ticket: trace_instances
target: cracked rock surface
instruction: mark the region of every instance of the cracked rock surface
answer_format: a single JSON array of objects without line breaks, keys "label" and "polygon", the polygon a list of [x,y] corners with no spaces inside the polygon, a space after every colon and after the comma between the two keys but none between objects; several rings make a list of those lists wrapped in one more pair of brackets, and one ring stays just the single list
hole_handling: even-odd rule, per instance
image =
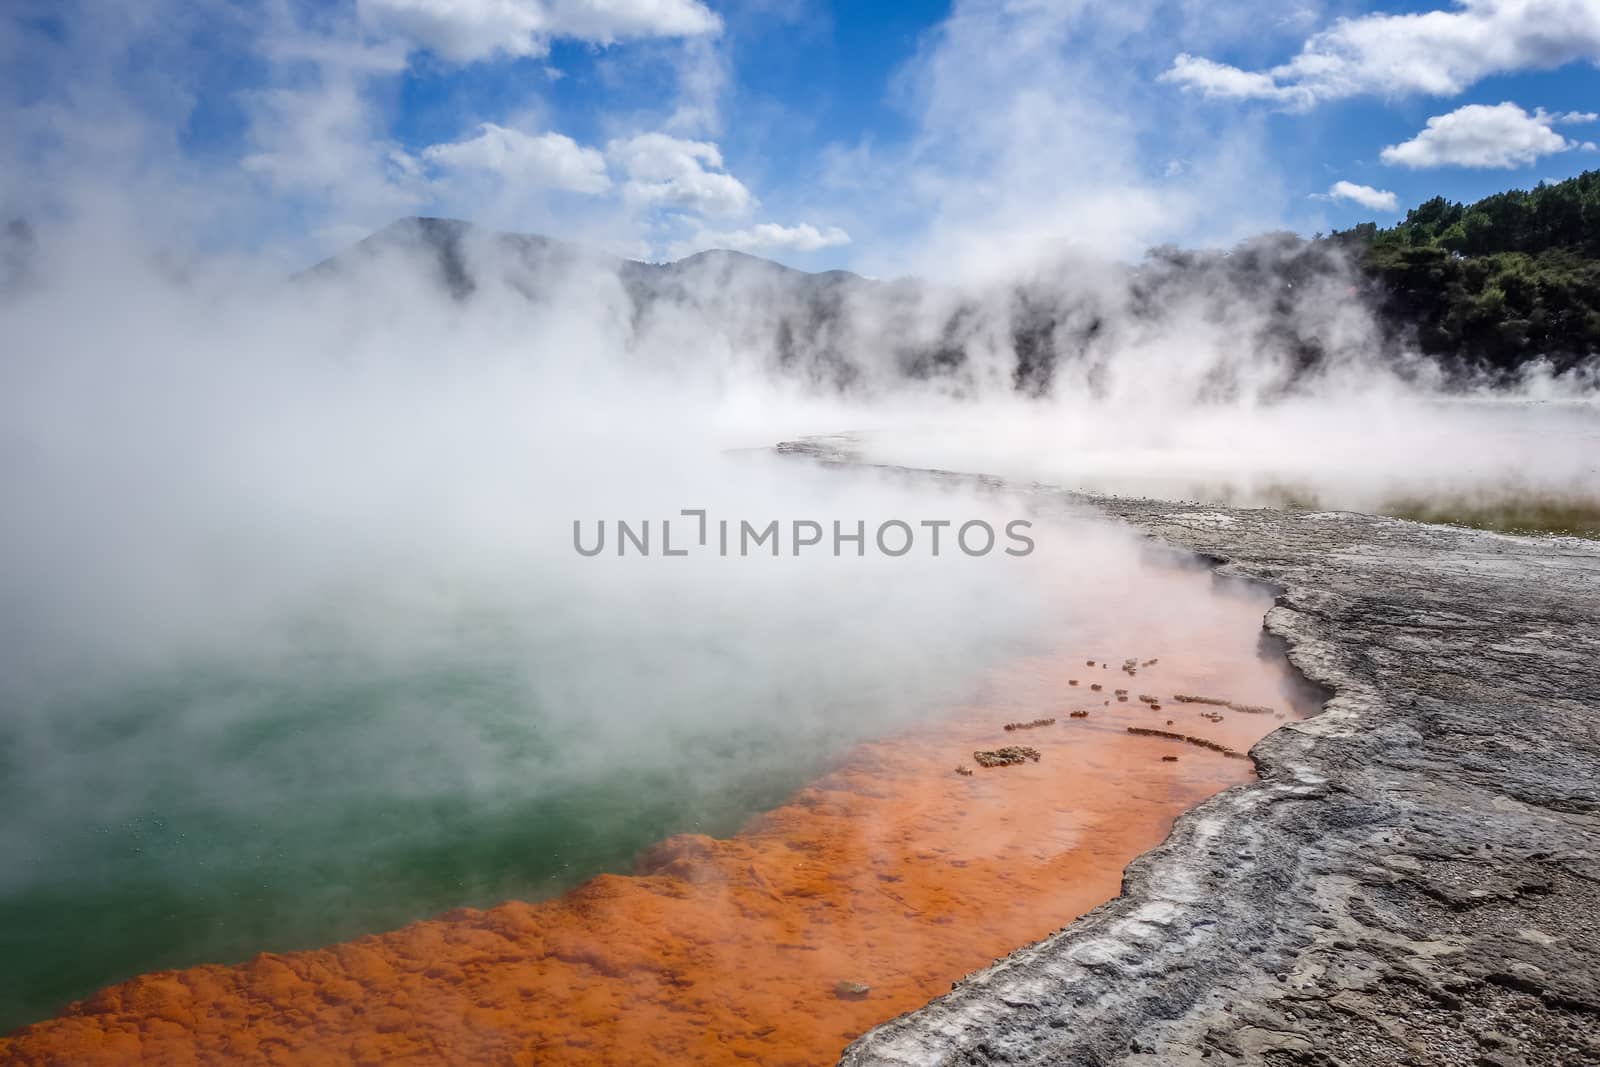
[{"label": "cracked rock surface", "polygon": [[[844,1052],[844,1065],[1045,1064],[1600,1065],[1600,543],[1564,538],[1529,539],[1345,513],[1282,512],[1086,496],[1017,485],[1047,507],[1090,505],[1159,539],[1213,558],[1222,573],[1270,582],[1282,592],[1264,623],[1303,674],[1332,693],[1321,716],[1277,729],[1251,750],[1261,780],[1221,793],[1179,819],[1167,841],[1128,866],[1120,896],[1065,928],[963,980],[948,994],[861,1037]],[[846,440],[818,439],[779,447],[834,462],[851,462]]]}]

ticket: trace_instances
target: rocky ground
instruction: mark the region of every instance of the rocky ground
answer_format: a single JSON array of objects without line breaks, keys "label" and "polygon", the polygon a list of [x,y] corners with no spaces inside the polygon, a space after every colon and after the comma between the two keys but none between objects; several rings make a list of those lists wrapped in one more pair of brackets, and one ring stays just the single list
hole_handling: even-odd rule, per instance
[{"label": "rocky ground", "polygon": [[[1278,729],[1251,749],[1261,781],[1229,790],[1181,817],[1167,841],[1127,868],[1122,895],[1053,935],[956,984],[952,992],[863,1036],[846,1050],[842,1064],[1075,1064],[1600,1065],[1600,543],[1563,538],[1529,539],[1359,515],[1250,510],[1079,495],[1028,487],[1044,508],[1091,505],[1159,539],[1213,558],[1221,573],[1270,582],[1282,592],[1264,623],[1303,674],[1332,693],[1323,715]],[[781,446],[781,450],[852,462],[848,440],[822,439]]]}]

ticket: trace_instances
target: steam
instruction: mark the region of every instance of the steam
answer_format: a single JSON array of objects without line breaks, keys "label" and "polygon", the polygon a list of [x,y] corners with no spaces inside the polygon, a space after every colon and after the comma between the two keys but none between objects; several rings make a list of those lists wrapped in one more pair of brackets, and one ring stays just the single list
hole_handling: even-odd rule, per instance
[{"label": "steam", "polygon": [[[804,556],[580,557],[571,544],[572,523],[663,521],[691,507],[737,522],[1010,521],[1015,504],[821,470],[748,449],[809,427],[798,385],[759,387],[767,372],[691,371],[692,350],[651,362],[669,342],[637,343],[628,288],[614,266],[595,260],[533,277],[470,240],[463,255],[478,284],[464,300],[439,283],[432,261],[378,252],[353,273],[288,279],[252,265],[151,259],[139,246],[101,246],[74,228],[42,227],[0,315],[11,344],[0,374],[0,472],[8,505],[0,519],[0,690],[4,823],[3,922],[36,930],[51,973],[19,965],[0,976],[5,1019],[18,1023],[134,971],[335,940],[460,905],[542,894],[604,869],[621,869],[652,840],[687,829],[730,834],[750,812],[775,804],[854,740],[893,731],[958,699],[999,650],[1028,645],[1048,604],[1013,558]],[[82,945],[58,922],[61,908],[106,924]],[[133,901],[168,901],[148,916]]]},{"label": "steam", "polygon": [[[193,754],[283,702],[312,698],[283,679],[389,679],[371,726],[341,743],[369,749],[353,777],[323,766],[293,788],[408,796],[520,793],[626,766],[680,772],[686,749],[661,739],[798,730],[818,752],[930,708],[975,672],[989,650],[1029,634],[1047,605],[998,560],[937,559],[583,560],[567,540],[573,522],[662,519],[689,507],[756,522],[1014,518],[1016,506],[819,471],[738,451],[811,431],[862,430],[870,455],[900,464],[988,471],[1098,490],[1267,503],[1308,489],[1344,506],[1374,506],[1385,494],[1519,485],[1546,493],[1594,494],[1594,427],[1586,408],[1511,408],[1486,396],[1449,402],[1419,367],[1385,358],[1341,271],[1295,241],[1270,237],[1225,257],[1161,252],[1135,268],[1079,259],[985,286],[804,276],[748,257],[709,254],[671,268],[647,268],[570,246],[502,239],[470,228],[402,227],[321,269],[290,279],[252,262],[175,257],[68,222],[14,238],[14,278],[0,310],[15,347],[0,371],[4,410],[4,671],[15,788],[42,801],[6,841],[25,883],[63,858],[39,846],[57,819],[114,822],[147,805],[151,767],[189,768],[193,795],[241,813],[284,790],[248,767]],[[81,740],[120,720],[114,693],[220,673],[255,695],[182,697],[153,734],[116,755]],[[417,701],[413,672],[460,655],[525,717],[479,716],[475,700]],[[507,760],[495,737],[536,723],[568,746],[558,766]],[[66,798],[61,769],[86,758],[98,786]],[[1545,376],[1529,384],[1527,398],[1582,388]],[[1055,353],[1027,372],[1028,342]]]},{"label": "steam", "polygon": [[[0,708],[0,893],[16,922],[63,907],[114,916],[121,884],[178,902],[149,920],[167,939],[28,995],[36,1013],[123,971],[353,934],[436,906],[550,889],[680,829],[726,831],[859,738],[886,734],[960,700],[995,658],[1064,632],[1087,637],[1115,606],[1104,575],[1146,573],[1132,539],[1081,519],[1047,528],[1036,556],[581,558],[570,545],[572,522],[664,520],[689,507],[737,521],[1011,520],[1027,513],[1023,500],[774,458],[767,446],[806,433],[856,431],[873,458],[1120,492],[1267,503],[1308,495],[1329,506],[1376,507],[1393,494],[1521,490],[1592,502],[1598,497],[1592,377],[1534,367],[1518,390],[1447,387],[1429,365],[1383,348],[1338,252],[1281,235],[1238,240],[1292,219],[1255,130],[1186,121],[1157,155],[1135,102],[1157,91],[1080,42],[1112,39],[1136,50],[1171,13],[1165,5],[994,5],[963,1],[899,79],[917,136],[896,150],[839,144],[818,167],[825,213],[797,193],[785,207],[820,224],[719,223],[751,248],[796,234],[882,277],[806,273],[715,251],[667,266],[615,259],[605,250],[671,247],[705,223],[652,213],[695,205],[654,168],[655,193],[563,211],[555,194],[485,196],[491,216],[549,223],[574,243],[508,240],[477,228],[403,223],[317,270],[295,271],[401,214],[474,205],[467,187],[398,164],[378,126],[367,79],[405,64],[403,46],[360,38],[302,41],[287,8],[271,4],[273,91],[249,99],[251,153],[222,167],[181,151],[182,94],[117,83],[119,40],[149,31],[128,11],[83,21],[78,53],[34,55],[39,97],[6,100],[0,206],[23,217],[0,246]],[[687,43],[671,115],[637,117],[615,143],[687,152],[733,211],[755,208],[705,132],[719,64],[701,30]],[[605,194],[604,161],[562,134],[530,138],[486,121],[455,163],[515,158],[525,174],[565,175],[563,194]],[[235,940],[191,916],[224,914],[249,899],[261,926]],[[563,829],[583,817],[608,828],[588,851]],[[489,856],[451,851],[474,833],[500,842]],[[1230,251],[1187,253],[1148,245],[1185,238]],[[393,911],[358,898],[384,880]],[[0,47],[19,55],[20,31],[5,22]],[[510,47],[474,36],[463,55]]]}]

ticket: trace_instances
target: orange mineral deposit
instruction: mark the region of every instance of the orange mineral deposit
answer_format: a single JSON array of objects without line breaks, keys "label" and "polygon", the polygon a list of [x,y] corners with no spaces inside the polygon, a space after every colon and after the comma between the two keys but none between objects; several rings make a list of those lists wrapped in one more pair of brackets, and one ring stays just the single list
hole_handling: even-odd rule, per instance
[{"label": "orange mineral deposit", "polygon": [[[1144,703],[1099,707],[1082,717],[1068,671],[1082,668],[1083,651],[1067,648],[1010,659],[985,680],[982,701],[950,709],[922,727],[855,748],[839,767],[726,841],[687,835],[666,839],[642,858],[634,876],[604,875],[557,899],[463,911],[329,948],[147,975],[107,989],[0,1042],[0,1061],[8,1064],[413,1063],[809,1065],[831,1063],[854,1036],[949,989],[952,982],[1115,896],[1125,864],[1163,839],[1178,813],[1254,773],[1250,761],[1231,757],[1280,724],[1272,714],[1201,715],[1215,704],[1173,702],[1158,716]],[[1299,716],[1283,660],[1258,653],[1262,599],[1246,596],[1216,609],[1225,615],[1153,641],[1135,616],[1093,644],[1146,656],[1140,683],[1164,700],[1195,693]],[[973,753],[1010,744],[1005,722],[1050,719],[1025,735],[1039,760],[989,768],[974,765]],[[1179,739],[1128,732],[1155,726]]]}]

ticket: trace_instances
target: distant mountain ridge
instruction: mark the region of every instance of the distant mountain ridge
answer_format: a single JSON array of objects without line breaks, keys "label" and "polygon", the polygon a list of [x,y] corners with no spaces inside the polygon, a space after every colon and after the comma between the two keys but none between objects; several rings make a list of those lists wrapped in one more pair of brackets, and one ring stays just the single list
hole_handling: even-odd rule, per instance
[{"label": "distant mountain ridge", "polygon": [[[881,281],[838,270],[814,274],[742,252],[711,249],[666,264],[629,260],[545,236],[494,232],[457,219],[405,217],[299,275],[303,280],[361,276],[368,265],[398,258],[431,274],[454,299],[467,302],[490,280],[538,301],[578,270],[614,273],[631,301],[631,325],[638,337],[667,323],[682,332],[685,314],[724,349],[767,360],[772,370],[826,390],[887,389],[907,379],[936,383],[953,394],[1002,390],[1035,396],[1051,393],[1069,376],[1076,388],[1101,396],[1157,354],[1164,363],[1138,372],[1180,378],[1197,399],[1284,395],[1333,368],[1379,364],[1405,375],[1420,369],[1405,355],[1420,348],[1448,376],[1481,380],[1485,372],[1509,378],[1533,360],[1548,359],[1560,369],[1593,355],[1600,340],[1600,264],[1582,260],[1596,284],[1584,294],[1547,297],[1549,271],[1569,269],[1573,252],[1555,252],[1525,286],[1503,280],[1528,269],[1529,253],[1506,253],[1512,260],[1465,257],[1443,246],[1418,215],[1440,215],[1430,201],[1391,232],[1368,227],[1308,240],[1287,232],[1261,235],[1226,251],[1156,248],[1139,265],[1066,259],[1012,282],[960,288],[911,278]],[[1564,301],[1588,317],[1578,321],[1512,317],[1529,298]],[[1453,226],[1472,212],[1457,205],[1439,216]],[[1467,292],[1473,278],[1488,295]],[[1468,316],[1453,310],[1475,299]]]},{"label": "distant mountain ridge", "polygon": [[796,284],[835,284],[868,280],[845,270],[811,273],[739,251],[721,249],[705,250],[675,261],[657,263],[627,259],[547,236],[488,230],[466,220],[439,217],[411,216],[399,219],[343,251],[302,272],[302,276],[326,275],[347,268],[353,260],[399,252],[422,253],[436,257],[440,279],[453,296],[466,297],[478,287],[468,264],[467,242],[483,239],[531,263],[563,266],[582,261],[605,263],[617,270],[624,280],[650,284],[673,275],[735,264],[745,269],[765,271],[788,278]]},{"label": "distant mountain ridge", "polygon": [[[1064,260],[1057,270],[1035,271],[1022,281],[962,288],[911,278],[881,281],[839,270],[813,274],[741,252],[715,249],[663,264],[632,261],[545,236],[498,233],[455,219],[403,218],[300,275],[304,279],[359,275],[367,264],[396,256],[423,267],[457,300],[470,300],[486,280],[483,271],[499,271],[499,281],[536,299],[543,280],[589,266],[616,272],[632,301],[635,327],[645,331],[667,308],[693,312],[732,347],[764,354],[774,369],[824,389],[888,388],[905,379],[935,382],[954,394],[996,390],[1043,396],[1067,369],[1094,390],[1112,377],[1109,365],[1127,347],[1197,343],[1190,319],[1203,320],[1207,331],[1225,338],[1227,352],[1195,374],[1199,391],[1218,395],[1288,388],[1303,373],[1338,358],[1347,342],[1330,329],[1329,303],[1349,302],[1357,280],[1335,247],[1285,234],[1266,235],[1225,254],[1158,249],[1141,265]],[[1265,385],[1257,365],[1263,358],[1277,366]]]}]

